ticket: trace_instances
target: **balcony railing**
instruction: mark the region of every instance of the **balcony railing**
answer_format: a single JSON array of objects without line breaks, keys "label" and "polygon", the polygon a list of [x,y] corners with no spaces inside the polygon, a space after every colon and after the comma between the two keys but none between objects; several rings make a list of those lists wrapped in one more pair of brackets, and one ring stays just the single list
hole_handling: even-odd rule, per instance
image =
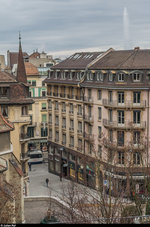
[{"label": "balcony railing", "polygon": [[30,136],[24,133],[21,133],[20,136],[20,141],[26,141],[30,139],[32,137],[28,137]]},{"label": "balcony railing", "polygon": [[135,123],[131,121],[125,121],[125,122],[121,124],[116,121],[110,121],[106,119],[103,119],[103,124],[107,129],[107,127],[109,128],[124,129],[128,129],[126,130],[133,129],[145,129],[146,127],[146,122],[144,121],[138,122],[140,123]]},{"label": "balcony railing", "polygon": [[84,136],[85,139],[90,141],[91,142],[95,141],[94,140],[94,135],[92,134],[86,133],[85,131]]},{"label": "balcony railing", "polygon": [[92,123],[94,120],[93,116],[90,116],[85,114],[84,116],[84,120],[87,122],[88,122]]},{"label": "balcony railing", "polygon": [[145,108],[146,106],[146,100],[144,100],[139,103],[134,103],[131,101],[126,101],[123,103],[118,103],[118,101],[114,100],[115,101],[111,101],[107,99],[103,99],[103,104],[105,107],[118,108],[126,108],[130,109],[135,108]]}]

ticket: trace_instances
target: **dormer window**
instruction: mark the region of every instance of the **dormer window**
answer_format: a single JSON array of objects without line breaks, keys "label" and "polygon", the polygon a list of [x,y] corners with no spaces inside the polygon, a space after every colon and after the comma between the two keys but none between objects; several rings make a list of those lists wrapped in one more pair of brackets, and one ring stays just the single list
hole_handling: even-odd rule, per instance
[{"label": "dormer window", "polygon": [[77,72],[77,80],[80,80],[80,72]]},{"label": "dormer window", "polygon": [[118,82],[124,82],[125,78],[125,74],[123,73],[119,73],[118,76]]},{"label": "dormer window", "polygon": [[109,81],[111,81],[112,83],[113,79],[113,74],[111,72],[109,75]]},{"label": "dormer window", "polygon": [[97,81],[103,81],[103,74],[100,72],[98,72],[97,75]]},{"label": "dormer window", "polygon": [[133,76],[133,81],[135,82],[139,82],[141,79],[141,74],[138,73],[134,73]]},{"label": "dormer window", "polygon": [[57,71],[55,71],[54,74],[54,78],[57,79]]}]

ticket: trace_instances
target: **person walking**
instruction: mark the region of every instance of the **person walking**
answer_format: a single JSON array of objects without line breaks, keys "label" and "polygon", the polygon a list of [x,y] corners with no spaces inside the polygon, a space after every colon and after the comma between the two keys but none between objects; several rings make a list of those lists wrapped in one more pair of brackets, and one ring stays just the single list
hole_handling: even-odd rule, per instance
[{"label": "person walking", "polygon": [[47,178],[46,178],[46,184],[48,188],[49,179]]}]

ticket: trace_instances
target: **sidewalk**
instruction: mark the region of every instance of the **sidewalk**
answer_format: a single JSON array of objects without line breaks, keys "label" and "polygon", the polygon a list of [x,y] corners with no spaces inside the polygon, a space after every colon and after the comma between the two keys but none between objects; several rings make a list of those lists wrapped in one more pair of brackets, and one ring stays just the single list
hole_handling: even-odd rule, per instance
[{"label": "sidewalk", "polygon": [[[31,171],[29,171],[29,181],[30,179],[29,188],[29,196],[50,196],[50,193],[52,197],[53,196],[63,195],[63,190],[68,184],[69,182],[70,181],[63,178],[62,177],[62,181],[60,181],[60,177],[56,175],[52,174],[48,172],[48,163],[43,163],[41,164],[36,164],[32,165]],[[49,180],[48,186],[47,188],[46,179],[47,177]]]}]

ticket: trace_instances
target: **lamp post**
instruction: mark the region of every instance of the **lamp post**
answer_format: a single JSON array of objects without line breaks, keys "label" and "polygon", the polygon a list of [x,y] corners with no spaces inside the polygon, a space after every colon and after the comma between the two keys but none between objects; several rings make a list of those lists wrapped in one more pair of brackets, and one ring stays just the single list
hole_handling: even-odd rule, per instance
[{"label": "lamp post", "polygon": [[62,175],[63,169],[62,171],[63,166],[62,157],[62,153],[64,149],[62,146],[60,149],[60,181],[62,181]]}]

